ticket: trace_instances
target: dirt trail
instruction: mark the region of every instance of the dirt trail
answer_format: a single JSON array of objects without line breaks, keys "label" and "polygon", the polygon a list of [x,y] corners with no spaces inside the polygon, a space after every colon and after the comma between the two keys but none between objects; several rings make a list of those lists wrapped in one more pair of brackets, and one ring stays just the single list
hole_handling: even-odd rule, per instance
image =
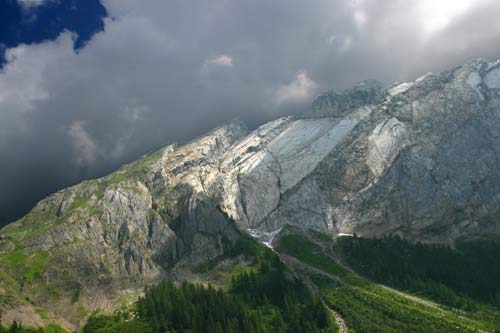
[{"label": "dirt trail", "polygon": [[347,326],[342,318],[337,312],[330,308],[329,308],[327,304],[324,304],[329,310],[333,316],[339,328],[339,333],[348,333],[348,330]]},{"label": "dirt trail", "polygon": [[439,305],[431,301],[409,294],[402,292],[381,284],[379,284],[380,287],[396,294],[403,297],[420,304],[442,311],[444,311]]},{"label": "dirt trail", "polygon": [[[300,274],[305,271],[310,272],[314,272],[318,274],[324,275],[331,279],[335,281],[339,281],[338,277],[332,275],[328,273],[311,266],[307,265],[295,258],[284,254],[280,254],[281,260],[289,266],[293,268],[296,272]],[[339,313],[338,313],[327,305],[323,300],[324,305],[331,313],[333,317],[339,328],[339,333],[348,333],[348,328],[345,322]],[[307,276],[304,276],[304,280],[309,287],[317,292],[317,286],[310,282]]]}]

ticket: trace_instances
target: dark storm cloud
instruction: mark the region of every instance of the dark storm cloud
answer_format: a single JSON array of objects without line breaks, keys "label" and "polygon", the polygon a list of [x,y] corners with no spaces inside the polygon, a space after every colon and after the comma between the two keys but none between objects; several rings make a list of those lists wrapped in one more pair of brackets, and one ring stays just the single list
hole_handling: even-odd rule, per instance
[{"label": "dark storm cloud", "polygon": [[33,45],[16,47],[7,51],[8,62],[0,74],[0,225],[17,216],[45,194],[85,178],[98,176],[168,142],[186,140],[234,117],[240,117],[251,127],[282,114],[307,110],[312,97],[322,90],[346,87],[367,78],[377,78],[385,83],[412,79],[426,72],[439,70],[476,57],[500,57],[500,26],[497,22],[500,6],[497,1],[372,0],[360,1],[306,1],[286,0],[227,1],[223,0],[197,1],[175,0],[163,1],[105,0],[104,4],[109,14],[103,32],[97,33],[79,53],[74,51],[75,36],[66,31],[55,40]]}]

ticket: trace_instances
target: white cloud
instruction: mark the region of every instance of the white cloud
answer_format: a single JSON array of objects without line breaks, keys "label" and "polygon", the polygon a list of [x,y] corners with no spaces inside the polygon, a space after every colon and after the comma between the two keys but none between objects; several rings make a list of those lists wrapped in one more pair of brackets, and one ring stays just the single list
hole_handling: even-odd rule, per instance
[{"label": "white cloud", "polygon": [[[492,0],[447,0],[370,0],[342,1],[320,0],[311,2],[282,0],[226,1],[101,0],[111,18],[105,20],[104,31],[97,33],[77,54],[73,48],[73,35],[65,32],[56,40],[20,46],[7,50],[7,63],[0,71],[0,155],[2,162],[0,181],[5,189],[28,182],[26,175],[32,173],[29,168],[48,156],[46,166],[64,182],[69,179],[73,182],[85,172],[87,177],[101,175],[153,148],[169,142],[187,140],[233,117],[241,117],[252,127],[283,114],[304,110],[319,89],[344,88],[369,77],[378,78],[385,83],[410,80],[422,73],[440,70],[475,57],[500,57],[498,18],[500,14],[500,2]],[[46,2],[24,0],[24,8],[36,8],[27,15],[37,15],[37,6]],[[427,26],[432,38],[425,40],[422,26]],[[34,163],[33,155],[42,156]],[[307,72],[296,72],[303,67]]]},{"label": "white cloud", "polygon": [[[97,141],[97,139],[90,134],[87,121],[73,121],[67,129],[67,135],[70,137],[75,161],[79,166],[94,166],[101,163],[106,159],[117,159],[123,156],[126,151],[128,142],[133,134],[134,129],[130,127],[129,131],[125,131],[121,136],[115,137],[111,145],[107,145]],[[140,118],[128,118],[129,114],[125,112],[125,116],[131,121],[136,121]],[[139,109],[134,109],[132,117],[138,117],[135,112]]]},{"label": "white cloud", "polygon": [[233,67],[233,61],[232,57],[227,55],[223,54],[206,61],[207,64],[212,65],[224,67]]},{"label": "white cloud", "polygon": [[354,13],[353,18],[354,16],[354,20],[358,28],[359,29],[365,28],[364,27],[367,21],[367,17],[365,13],[364,12],[360,10],[356,10]]},{"label": "white cloud", "polygon": [[203,76],[209,76],[213,73],[225,69],[229,69],[233,67],[233,58],[227,54],[223,54],[205,60],[202,65],[199,73]]},{"label": "white cloud", "polygon": [[294,103],[309,102],[319,86],[318,84],[308,77],[306,71],[300,71],[296,76],[294,80],[280,87],[276,90],[275,97],[275,101],[278,106],[283,104]]},{"label": "white cloud", "polygon": [[420,18],[420,24],[424,34],[424,38],[427,38],[445,28],[455,20],[475,7],[482,5],[491,0],[438,0],[440,1],[432,0],[418,0],[417,10]]},{"label": "white cloud", "polygon": [[336,39],[337,41],[337,36],[335,35],[330,35],[327,40],[330,45],[335,43]]},{"label": "white cloud", "polygon": [[[7,62],[0,72],[0,148],[18,140],[20,136],[35,133],[46,138],[62,135],[70,138],[71,148],[76,152],[74,162],[79,165],[89,165],[120,160],[131,146],[129,141],[135,132],[135,128],[148,120],[143,117],[151,109],[150,102],[157,105],[165,103],[165,89],[161,84],[168,77],[162,63],[168,56],[172,48],[172,41],[164,31],[160,31],[147,19],[131,16],[106,21],[106,32],[96,34],[85,48],[76,53],[73,48],[75,35],[64,31],[56,40],[43,42],[38,44],[22,45],[7,50],[6,55]],[[63,147],[66,140],[59,138],[57,143]],[[67,128],[61,134],[54,128]]]},{"label": "white cloud", "polygon": [[98,145],[87,131],[86,128],[86,123],[82,121],[74,121],[69,127],[67,132],[70,137],[71,138],[75,153],[75,158],[78,164],[83,165],[91,165],[95,163],[98,157],[101,153]]},{"label": "white cloud", "polygon": [[47,73],[57,69],[60,63],[73,55],[73,37],[70,33],[65,32],[55,41],[48,43],[29,45],[21,45],[15,48],[7,49],[6,56],[7,63],[3,69],[0,76],[0,105],[12,112],[24,112],[33,110],[36,103],[50,98],[49,88],[45,79]]},{"label": "white cloud", "polygon": [[17,0],[18,3],[23,9],[28,10],[33,9],[37,7],[52,1],[55,1],[53,0]]},{"label": "white cloud", "polygon": [[133,123],[134,122],[141,120],[147,112],[151,110],[150,106],[145,105],[142,105],[138,106],[126,106],[124,112],[124,117],[129,121]]}]

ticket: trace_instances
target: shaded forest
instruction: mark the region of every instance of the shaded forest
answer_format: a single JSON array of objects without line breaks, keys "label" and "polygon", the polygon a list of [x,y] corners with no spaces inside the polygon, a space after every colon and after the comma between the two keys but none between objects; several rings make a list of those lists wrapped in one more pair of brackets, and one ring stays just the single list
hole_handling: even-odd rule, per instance
[{"label": "shaded forest", "polygon": [[84,333],[148,333],[178,332],[207,333],[244,333],[263,332],[284,333],[291,332],[330,333],[337,332],[337,327],[328,310],[323,304],[320,298],[312,294],[300,280],[296,279],[273,252],[263,247],[245,236],[242,236],[239,241],[225,249],[225,255],[230,256],[242,255],[253,258],[258,268],[254,271],[246,271],[232,276],[230,284],[226,290],[184,282],[177,286],[167,279],[158,285],[146,288],[144,297],[139,298],[133,310],[126,312],[118,312],[110,316],[97,314],[91,317],[83,330]]},{"label": "shaded forest", "polygon": [[341,237],[335,245],[335,250],[349,266],[359,273],[374,281],[397,288],[423,294],[439,302],[451,306],[471,310],[478,306],[477,301],[500,307],[500,238],[493,236],[457,241],[454,249],[448,246],[412,243],[398,237],[393,236],[379,239],[369,239],[358,237]]}]

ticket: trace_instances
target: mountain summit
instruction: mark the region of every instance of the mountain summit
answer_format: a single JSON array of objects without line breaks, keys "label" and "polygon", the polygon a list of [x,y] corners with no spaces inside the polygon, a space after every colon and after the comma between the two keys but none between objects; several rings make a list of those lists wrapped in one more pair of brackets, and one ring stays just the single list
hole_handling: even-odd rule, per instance
[{"label": "mountain summit", "polygon": [[500,231],[497,223],[500,176],[498,168],[500,116],[499,108],[500,64],[480,59],[440,73],[429,73],[412,82],[396,84],[384,90],[377,81],[369,80],[345,91],[331,91],[316,98],[313,104],[313,116],[308,118],[285,117],[268,123],[225,146],[233,137],[233,132],[208,153],[204,139],[180,148],[176,158],[167,157],[164,170],[178,183],[188,184],[198,196],[209,198],[234,220],[242,230],[251,229],[254,234],[275,232],[287,224],[324,231],[334,235],[340,233],[376,236],[395,233],[410,239],[437,242],[450,242],[465,234]]},{"label": "mountain summit", "polygon": [[412,82],[399,83],[385,89],[372,79],[345,91],[331,91],[315,98],[310,117],[284,117],[265,124],[250,133],[242,122],[234,120],[185,145],[169,145],[100,179],[86,181],[53,194],[37,204],[28,215],[0,230],[0,293],[3,297],[4,321],[15,318],[45,321],[34,309],[38,307],[52,309],[48,317],[73,327],[95,308],[115,308],[132,295],[137,295],[146,283],[154,283],[165,277],[203,281],[209,278],[200,273],[200,268],[222,255],[227,244],[236,241],[243,231],[272,248],[275,236],[287,226],[326,233],[333,237],[344,234],[372,237],[395,234],[414,241],[450,243],[463,236],[485,233],[500,233],[500,167],[500,63],[479,59],[439,73],[429,73]]}]

